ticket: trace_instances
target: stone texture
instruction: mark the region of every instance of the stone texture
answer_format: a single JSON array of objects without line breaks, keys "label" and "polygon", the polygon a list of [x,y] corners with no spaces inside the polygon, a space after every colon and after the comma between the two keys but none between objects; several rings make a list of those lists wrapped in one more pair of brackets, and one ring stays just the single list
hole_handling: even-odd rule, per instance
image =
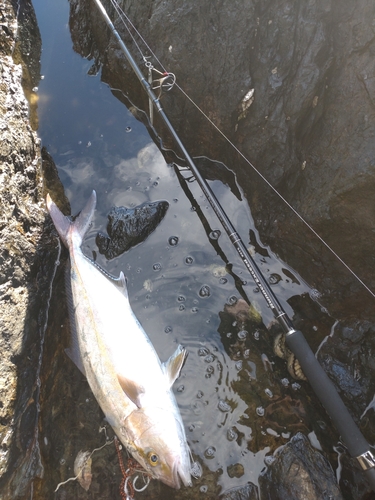
[{"label": "stone texture", "polygon": [[274,461],[272,461],[264,475],[260,477],[261,498],[267,500],[277,500],[281,499],[300,500],[342,500],[342,496],[337,485],[335,475],[328,462],[317,450],[312,447],[307,437],[298,432],[287,444],[275,453]]},{"label": "stone texture", "polygon": [[[39,374],[51,281],[54,270],[53,260],[48,256],[44,227],[45,217],[42,198],[43,186],[40,168],[40,152],[39,141],[30,123],[30,107],[23,90],[22,82],[31,89],[38,78],[38,67],[41,45],[30,1],[18,6],[7,0],[1,0],[2,18],[0,28],[0,236],[0,334],[1,354],[0,377],[0,495],[3,500],[21,498],[29,495],[33,478],[44,474],[39,454],[38,432]],[[22,32],[24,41],[29,47],[20,41]],[[56,252],[52,252],[52,259],[56,259]]]},{"label": "stone texture", "polygon": [[104,254],[108,260],[120,255],[134,246],[142,242],[153,232],[164,217],[168,209],[169,205],[167,201],[157,201],[152,203],[146,202],[134,208],[120,207],[112,207],[107,216],[108,220],[107,229],[108,236],[101,232],[96,235],[96,243],[100,253]]}]

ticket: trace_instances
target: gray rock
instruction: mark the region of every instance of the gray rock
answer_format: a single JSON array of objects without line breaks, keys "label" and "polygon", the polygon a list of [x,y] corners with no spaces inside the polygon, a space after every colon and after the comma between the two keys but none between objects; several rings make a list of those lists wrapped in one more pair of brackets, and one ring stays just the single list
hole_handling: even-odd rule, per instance
[{"label": "gray rock", "polygon": [[342,500],[342,496],[338,487],[334,473],[328,461],[315,449],[311,445],[306,436],[301,433],[297,433],[289,442],[275,453],[274,460],[268,467],[267,471],[260,477],[260,489],[262,499],[269,500]]},{"label": "gray rock", "polygon": [[251,483],[249,483],[242,487],[234,488],[220,496],[220,500],[259,500],[259,496],[258,487]]}]

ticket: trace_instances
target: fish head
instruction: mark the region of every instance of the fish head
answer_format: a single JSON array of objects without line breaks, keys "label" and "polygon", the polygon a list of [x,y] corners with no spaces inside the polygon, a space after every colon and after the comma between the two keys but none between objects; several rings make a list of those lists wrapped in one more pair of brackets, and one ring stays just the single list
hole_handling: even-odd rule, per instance
[{"label": "fish head", "polygon": [[180,488],[181,482],[186,486],[191,486],[191,469],[190,452],[181,420],[175,412],[159,408],[150,410],[139,408],[130,414],[125,421],[127,447],[133,456],[148,473],[153,477],[176,489]]}]

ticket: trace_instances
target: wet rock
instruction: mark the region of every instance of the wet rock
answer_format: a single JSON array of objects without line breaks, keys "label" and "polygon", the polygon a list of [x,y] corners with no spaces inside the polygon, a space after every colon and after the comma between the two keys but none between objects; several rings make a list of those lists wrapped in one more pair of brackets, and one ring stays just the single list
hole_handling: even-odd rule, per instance
[{"label": "wet rock", "polygon": [[[218,328],[224,348],[233,362],[240,366],[237,379],[232,383],[233,389],[240,394],[247,405],[246,416],[240,424],[252,428],[252,438],[247,445],[249,450],[254,453],[266,447],[274,450],[285,444],[288,439],[297,432],[308,433],[313,420],[325,419],[325,413],[315,400],[311,401],[309,394],[309,387],[304,381],[295,386],[293,380],[288,375],[285,363],[275,356],[272,349],[273,339],[268,330],[260,322],[255,323],[251,315],[243,316],[244,312],[249,313],[249,304],[244,305],[240,298],[237,303],[241,307],[225,306],[225,312],[220,313],[221,323]],[[233,323],[233,313],[235,313],[238,323]],[[323,439],[329,441],[332,437],[326,434]],[[239,434],[233,439],[241,439]],[[245,331],[247,335],[238,335]],[[254,333],[258,334],[255,341]]]},{"label": "wet rock", "polygon": [[[359,477],[362,473],[357,464],[357,460],[348,456],[346,453],[340,455],[340,466],[342,467],[340,475],[340,487],[345,500],[359,499],[372,500],[374,499],[374,492],[368,493],[366,485],[361,481]],[[339,448],[339,452],[344,451]]]},{"label": "wet rock", "polygon": [[54,161],[52,157],[44,146],[43,146],[41,150],[42,162],[42,171],[44,183],[43,198],[45,198],[48,193],[53,193],[53,199],[61,211],[66,214],[70,214],[71,210],[70,203],[67,197],[66,197],[64,189],[58,176],[57,168]]},{"label": "wet rock", "polygon": [[[244,326],[244,325],[252,322],[256,324],[261,324],[261,316],[259,311],[252,304],[248,304],[243,299],[239,299],[237,302],[231,305],[226,303],[225,307],[225,311],[233,316],[238,324]],[[274,339],[273,344],[274,352],[279,358],[287,360],[287,367],[290,374],[294,379],[306,380],[299,362],[291,351],[286,347],[285,340],[285,334],[279,332]]]},{"label": "wet rock", "polygon": [[227,467],[228,476],[232,478],[234,477],[239,478],[243,476],[244,474],[244,468],[242,464],[237,463]]},{"label": "wet rock", "polygon": [[313,448],[305,435],[298,433],[283,447],[275,454],[275,459],[264,474],[260,476],[260,488],[262,499],[268,500],[299,500],[302,498],[306,500],[342,500],[342,496],[338,487],[334,473],[329,463],[317,450]]},{"label": "wet rock", "polygon": [[37,89],[40,80],[41,62],[40,64],[41,44],[41,40],[34,10],[31,1],[28,0],[21,3],[17,8],[18,31],[13,52],[13,58],[16,63],[21,65],[22,69],[22,84],[25,95],[29,103],[29,118],[30,124],[35,131],[38,127],[37,104],[38,100]]},{"label": "wet rock", "polygon": [[239,487],[240,488],[235,488],[227,492],[220,496],[220,500],[259,500],[259,495],[257,485],[256,487],[253,483],[249,483],[245,486]]},{"label": "wet rock", "polygon": [[[334,336],[328,338],[321,347],[318,353],[318,359],[334,383],[345,404],[350,408],[355,419],[364,426],[364,422],[360,422],[360,417],[372,401],[375,388],[375,381],[368,375],[373,368],[374,339],[374,327],[367,322],[354,321],[336,325]],[[367,436],[370,441],[375,432],[371,425],[367,425],[366,433],[371,433]]]},{"label": "wet rock", "polygon": [[346,398],[359,402],[359,398],[363,395],[362,389],[360,384],[350,372],[348,366],[334,359],[330,356],[326,354],[320,357],[320,360],[326,372],[329,373],[336,382],[339,387],[340,391],[344,394]]},{"label": "wet rock", "polygon": [[97,234],[96,241],[100,253],[105,255],[106,259],[113,259],[146,239],[156,228],[164,217],[169,206],[168,201],[157,201],[155,202],[146,202],[134,208],[118,207],[113,207],[108,215],[108,219],[107,230],[108,236],[100,232]]}]

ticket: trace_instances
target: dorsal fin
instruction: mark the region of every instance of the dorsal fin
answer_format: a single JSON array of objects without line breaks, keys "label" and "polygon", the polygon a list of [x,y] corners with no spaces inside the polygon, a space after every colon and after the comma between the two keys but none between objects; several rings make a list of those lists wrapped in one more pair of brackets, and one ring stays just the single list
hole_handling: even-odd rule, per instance
[{"label": "dorsal fin", "polygon": [[119,275],[119,277],[114,280],[114,284],[118,287],[125,296],[127,299],[128,297],[127,284],[127,280],[123,272],[121,271]]},{"label": "dorsal fin", "polygon": [[94,266],[110,281],[124,294],[124,296],[128,298],[127,285],[127,281],[125,276],[123,272],[121,271],[118,277],[115,276],[111,274],[100,266],[97,262],[94,261],[90,258],[85,255],[85,258]]}]

